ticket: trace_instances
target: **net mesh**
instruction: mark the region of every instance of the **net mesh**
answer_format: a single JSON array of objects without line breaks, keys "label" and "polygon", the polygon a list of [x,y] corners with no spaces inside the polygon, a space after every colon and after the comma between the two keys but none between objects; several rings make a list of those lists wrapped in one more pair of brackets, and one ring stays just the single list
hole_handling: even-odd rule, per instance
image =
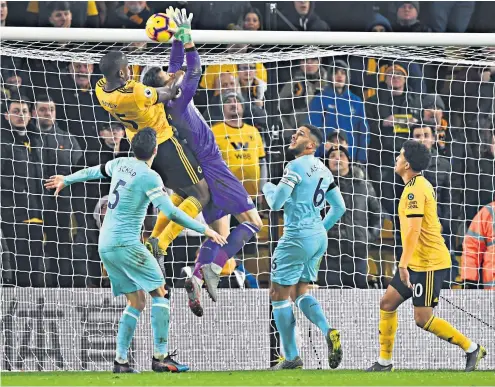
[{"label": "net mesh", "polygon": [[[376,325],[380,290],[357,292],[346,288],[386,288],[394,273],[401,250],[396,207],[403,187],[393,171],[395,157],[406,139],[415,137],[431,147],[434,157],[425,175],[436,190],[443,237],[451,253],[453,268],[443,286],[451,288],[489,288],[495,286],[493,244],[494,156],[493,113],[495,49],[487,47],[337,46],[251,46],[203,45],[198,48],[205,71],[194,103],[212,126],[223,120],[221,96],[233,89],[244,97],[244,121],[261,133],[268,166],[268,178],[276,182],[291,157],[286,149],[295,128],[307,121],[325,129],[327,141],[320,154],[336,178],[346,202],[347,214],[329,233],[329,248],[322,261],[315,287],[338,289],[317,291],[325,312],[345,333],[353,348],[377,348],[377,337],[370,331],[371,342],[363,346],[361,333]],[[139,80],[150,66],[167,66],[170,52],[169,45],[33,42],[1,41],[2,109],[1,161],[2,281],[15,287],[2,293],[3,323],[2,350],[4,369],[108,369],[112,359],[116,329],[124,300],[112,299],[107,278],[102,273],[97,248],[98,232],[107,206],[109,185],[103,182],[90,182],[71,187],[56,199],[42,187],[42,181],[53,174],[68,174],[83,167],[97,165],[131,151],[121,127],[100,108],[92,88],[100,73],[96,64],[105,52],[118,49],[127,53],[134,79]],[[251,193],[266,227],[238,254],[231,275],[223,276],[221,298],[216,306],[205,300],[205,318],[198,322],[187,309],[183,283],[190,274],[202,238],[189,231],[180,235],[169,250],[165,264],[168,285],[175,288],[171,343],[187,354],[194,370],[215,370],[265,368],[281,348],[273,329],[266,290],[245,288],[268,288],[271,254],[283,229],[282,213],[270,211],[257,191]],[[397,343],[398,358],[404,368],[459,368],[446,343],[426,341],[416,344],[411,316],[405,317],[401,337],[411,330],[411,335]],[[451,297],[474,313],[481,312],[485,321],[494,321],[493,292],[452,290]],[[300,340],[309,368],[325,367],[324,345],[318,332],[301,322]],[[143,334],[135,338],[131,357],[138,366],[146,369],[151,346],[148,323],[143,319]],[[489,343],[489,331],[457,311],[455,325],[481,342]],[[374,360],[375,350],[369,353],[355,352],[344,368],[363,368]],[[435,348],[419,366],[409,354],[418,348]],[[33,103],[27,110],[7,102],[19,92]],[[259,167],[257,161],[242,163],[239,174],[247,188],[253,181],[242,168]],[[157,215],[151,209],[143,227],[143,240],[149,236]],[[434,362],[439,353],[448,353],[448,362]],[[56,116],[56,129],[42,130]],[[345,147],[346,151],[328,153],[336,144]],[[54,113],[46,102],[46,93],[55,103]],[[440,312],[450,316],[452,311],[443,305]],[[60,289],[38,290],[25,287],[44,287]],[[484,367],[495,368],[491,359]],[[231,168],[240,168],[230,160]],[[484,209],[475,222],[471,220]]]}]

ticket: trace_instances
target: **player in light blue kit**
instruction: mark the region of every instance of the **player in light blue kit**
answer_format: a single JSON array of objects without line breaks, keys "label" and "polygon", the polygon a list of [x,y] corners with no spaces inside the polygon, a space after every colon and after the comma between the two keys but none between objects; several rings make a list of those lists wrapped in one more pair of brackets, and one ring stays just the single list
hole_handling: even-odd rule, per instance
[{"label": "player in light blue kit", "polygon": [[[264,184],[263,191],[268,204],[274,210],[284,209],[284,232],[278,243],[272,258],[271,285],[270,294],[275,322],[281,338],[285,358],[271,369],[276,370],[302,368],[303,363],[298,353],[295,331],[295,320],[290,299],[292,293],[296,295],[295,303],[305,316],[321,330],[326,339],[328,347],[328,360],[331,368],[337,368],[342,358],[342,352],[339,331],[331,328],[318,301],[307,292],[309,283],[316,280],[320,262],[328,246],[327,232],[341,217],[345,211],[344,201],[330,171],[314,154],[319,145],[323,142],[323,135],[317,127],[308,124],[300,127],[293,136],[288,149],[296,158],[287,164],[283,177],[277,186],[271,183]],[[327,200],[331,207],[323,221],[320,214]]]},{"label": "player in light blue kit", "polygon": [[174,361],[168,351],[168,339],[170,315],[170,307],[169,296],[164,287],[164,278],[157,261],[140,241],[141,229],[150,201],[169,218],[186,227],[208,236],[215,242],[224,245],[226,240],[212,230],[191,218],[182,211],[174,206],[163,190],[163,182],[159,175],[150,168],[157,151],[157,143],[156,132],[150,128],[144,128],[135,135],[132,141],[132,147],[135,157],[118,158],[103,165],[84,169],[68,176],[52,176],[45,184],[46,188],[55,189],[55,196],[66,186],[79,182],[112,177],[108,207],[99,238],[99,251],[102,262],[108,273],[114,295],[118,296],[124,294],[128,301],[119,323],[117,338],[117,350],[113,373],[136,373],[129,365],[128,352],[139,317],[145,306],[147,291],[152,296],[151,319],[154,342],[154,351],[151,368],[156,372],[184,372],[190,368]]}]

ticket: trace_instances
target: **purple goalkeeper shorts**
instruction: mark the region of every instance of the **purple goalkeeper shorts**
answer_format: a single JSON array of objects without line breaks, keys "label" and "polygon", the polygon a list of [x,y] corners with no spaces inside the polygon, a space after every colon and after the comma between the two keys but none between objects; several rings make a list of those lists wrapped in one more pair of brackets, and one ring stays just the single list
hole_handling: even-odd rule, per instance
[{"label": "purple goalkeeper shorts", "polygon": [[255,208],[255,206],[252,200],[242,184],[232,173],[224,161],[222,160],[211,161],[202,165],[203,173],[205,179],[209,187],[211,195],[211,201],[203,208],[202,212],[207,225],[227,215],[236,215]]}]

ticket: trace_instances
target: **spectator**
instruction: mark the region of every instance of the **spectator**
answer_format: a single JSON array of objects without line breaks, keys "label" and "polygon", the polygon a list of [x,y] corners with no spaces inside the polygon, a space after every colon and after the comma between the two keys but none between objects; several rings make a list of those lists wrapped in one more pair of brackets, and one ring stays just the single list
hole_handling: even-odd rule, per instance
[{"label": "spectator", "polygon": [[152,9],[148,6],[146,1],[124,1],[122,5],[115,10],[115,12],[109,15],[107,23],[110,28],[139,28],[144,29],[147,21],[154,13]]},{"label": "spectator", "polygon": [[348,86],[349,78],[348,65],[344,61],[336,60],[334,65],[329,74],[330,84],[324,88],[321,95],[315,96],[309,106],[309,122],[314,125],[324,129],[327,136],[337,129],[346,132],[349,142],[349,150],[353,159],[366,164],[367,156],[367,149],[369,141],[368,134],[368,129],[363,102],[349,90]]},{"label": "spectator", "polygon": [[256,77],[256,64],[239,64],[237,67],[240,90],[244,99],[249,102],[255,104],[260,107],[263,107],[264,100],[264,96],[267,86],[265,82],[260,79]]},{"label": "spectator", "polygon": [[299,66],[292,74],[290,81],[283,86],[279,94],[280,108],[282,115],[283,131],[284,142],[289,143],[293,134],[295,133],[296,129],[306,122],[309,108],[308,107],[314,96],[321,92],[327,81],[328,77],[327,70],[321,65],[318,58],[309,58],[300,60]]},{"label": "spectator", "polygon": [[7,1],[0,1],[0,26],[2,27],[6,26],[6,24],[8,13],[8,8]]},{"label": "spectator", "polygon": [[431,32],[431,29],[427,26],[421,23],[418,19],[419,12],[420,8],[420,1],[405,1],[403,2],[397,2],[397,17],[396,24],[393,29],[394,31],[399,32]]},{"label": "spectator", "polygon": [[387,68],[385,76],[385,82],[380,84],[377,94],[366,102],[366,115],[370,128],[370,139],[368,151],[368,172],[374,184],[375,191],[379,197],[382,191],[383,173],[387,170],[393,170],[395,163],[395,158],[402,146],[409,136],[409,123],[417,122],[419,115],[420,102],[416,96],[406,90],[407,72],[401,65],[395,65]]},{"label": "spectator", "polygon": [[421,124],[415,124],[411,125],[411,135],[414,140],[421,142],[429,149],[432,155],[431,162],[427,169],[423,171],[423,175],[432,185],[435,189],[436,193],[438,213],[439,218],[442,225],[442,232],[447,243],[447,246],[450,246],[449,239],[451,227],[450,225],[451,215],[451,165],[449,159],[438,154],[435,148],[436,138],[435,128],[436,122],[424,122]]},{"label": "spectator", "polygon": [[336,183],[339,187],[346,205],[346,212],[338,224],[328,231],[329,241],[327,252],[328,256],[322,261],[318,277],[320,286],[362,288],[367,288],[368,252],[369,244],[373,243],[379,236],[381,228],[381,209],[372,186],[361,177],[362,171],[352,166],[350,155],[346,148],[342,146],[335,146],[328,152],[328,167],[334,176]]},{"label": "spectator", "polygon": [[366,31],[371,32],[392,32],[392,27],[390,21],[384,16],[379,13],[374,13],[372,19],[366,28]]},{"label": "spectator", "polygon": [[[470,159],[466,160],[467,173],[462,177],[457,174],[453,174],[453,179],[461,180],[462,178],[465,182],[465,191],[463,196],[465,205],[464,210],[466,219],[472,219],[479,209],[483,206],[493,201],[495,190],[495,134],[493,131],[489,142],[477,143],[476,145],[480,150],[480,155],[479,159]],[[457,182],[458,186],[461,184]]]},{"label": "spectator", "polygon": [[82,150],[97,151],[101,150],[98,135],[98,131],[97,127],[98,123],[110,121],[108,115],[100,106],[93,92],[92,76],[94,69],[93,64],[78,62],[73,62],[68,65],[67,69],[68,73],[62,75],[56,84],[50,84],[50,88],[53,88],[53,99],[57,106],[57,115],[61,120],[61,129],[65,130],[76,137]]},{"label": "spectator", "polygon": [[239,94],[239,98],[243,106],[242,112],[244,121],[251,126],[255,126],[260,129],[265,127],[266,119],[266,114],[265,110],[250,102],[245,100],[239,92],[239,88],[238,79],[231,73],[222,73],[218,79],[218,82],[213,92],[209,93],[210,96],[207,108],[204,112],[203,115],[206,121],[212,124],[216,122],[221,122],[224,120],[223,105],[224,96],[230,93]]},{"label": "spectator", "polygon": [[48,21],[51,26],[61,28],[70,28],[72,23],[72,19],[71,6],[69,2],[63,2],[53,1],[48,5],[49,13]]},{"label": "spectator", "polygon": [[[51,192],[44,192],[43,199],[43,229],[45,236],[44,250],[48,268],[47,285],[55,287],[71,287],[73,274],[71,247],[72,240],[71,219],[72,207],[71,200],[72,194],[70,189],[61,193],[55,198]],[[37,96],[32,111],[32,115],[35,125],[39,131],[39,135],[33,145],[39,149],[41,156],[41,163],[42,179],[45,180],[54,175],[66,175],[71,174],[73,170],[78,164],[82,154],[77,140],[58,128],[56,121],[56,106],[47,94]]]},{"label": "spectator", "polygon": [[435,1],[430,3],[429,8],[429,25],[434,32],[456,32],[461,33],[466,32],[475,8],[475,1]]},{"label": "spectator", "polygon": [[[92,166],[106,163],[107,162],[113,160],[120,151],[120,146],[125,135],[125,129],[120,122],[112,122],[108,123],[106,122],[99,125],[99,132],[98,130],[99,138],[99,149],[93,151],[86,155],[88,165]],[[108,194],[108,192],[104,192],[98,196],[101,197]]]},{"label": "spectator", "polygon": [[43,255],[43,229],[41,196],[43,192],[41,165],[41,156],[38,148],[34,146],[35,133],[30,125],[31,116],[29,103],[25,96],[12,95],[4,115],[5,122],[1,125],[1,229],[7,245],[8,251],[13,254],[14,260],[11,265],[14,272],[13,281],[16,286],[44,286],[45,265]]},{"label": "spectator", "polygon": [[281,10],[286,17],[278,21],[277,28],[279,30],[308,31],[329,31],[330,28],[326,22],[321,19],[315,11],[316,3],[315,1],[295,1],[282,3]]},{"label": "spectator", "polygon": [[256,128],[243,122],[243,109],[242,97],[234,92],[230,92],[223,97],[223,103],[224,121],[216,124],[212,127],[217,143],[224,159],[231,170],[234,174],[243,184],[247,191],[252,197],[256,197],[260,192],[267,175],[267,168],[265,158],[265,152],[262,137]]},{"label": "spectator", "polygon": [[257,8],[249,8],[243,15],[239,24],[242,26],[242,29],[247,30],[257,31],[263,29],[263,21],[261,13]]},{"label": "spectator", "polygon": [[461,268],[461,277],[468,288],[479,288],[495,290],[495,201],[486,205],[480,210],[472,221],[470,226],[464,238]]},{"label": "spectator", "polygon": [[[30,1],[27,8],[27,25],[44,27],[48,26],[65,27],[74,27],[78,28],[87,27],[96,28],[100,26],[100,20],[96,1],[75,1],[69,2],[47,1]],[[55,11],[60,11],[65,14],[57,16],[52,20]],[[62,19],[66,19],[65,23],[69,18],[70,13],[70,21],[68,26],[63,25]],[[62,25],[53,25],[56,18],[58,24]]]},{"label": "spectator", "polygon": [[448,124],[445,118],[443,118],[443,113],[445,110],[445,105],[441,97],[438,95],[427,94],[423,96],[422,101],[423,112],[422,117],[424,121],[430,121],[435,123],[436,141],[436,147],[439,154],[445,156],[450,155],[450,150],[447,144],[451,142],[451,137],[449,132],[448,134]]},{"label": "spectator", "polygon": [[234,25],[238,22],[239,16],[244,14],[247,9],[251,8],[249,1],[238,1],[230,2],[218,1],[202,2],[190,2],[188,5],[188,12],[192,12],[194,15],[192,29],[219,30],[225,30]]},{"label": "spectator", "polygon": [[[219,95],[222,92],[218,86],[222,86],[225,90],[225,84],[229,83],[232,84],[232,78],[228,82],[219,78],[227,76],[222,74],[228,73],[232,74],[235,80],[237,77],[238,65],[234,64],[226,64],[214,65],[216,64],[207,66],[200,82],[200,93],[207,94]],[[267,82],[267,73],[266,69],[262,63],[256,63],[256,72],[255,77],[266,84]],[[207,101],[205,96],[200,101],[200,105],[207,106]]]}]

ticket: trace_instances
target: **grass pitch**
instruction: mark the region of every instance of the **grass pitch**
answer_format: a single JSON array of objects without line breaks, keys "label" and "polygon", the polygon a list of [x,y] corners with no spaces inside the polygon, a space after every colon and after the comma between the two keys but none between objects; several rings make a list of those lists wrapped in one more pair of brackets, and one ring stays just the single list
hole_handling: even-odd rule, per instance
[{"label": "grass pitch", "polygon": [[1,373],[1,386],[423,386],[495,386],[495,372],[491,371],[467,373],[459,371],[397,371],[390,373],[367,373],[359,371],[288,370],[275,372],[271,371],[204,372],[190,372],[178,374],[144,372],[140,374],[128,374],[116,375],[109,372],[29,372]]}]

